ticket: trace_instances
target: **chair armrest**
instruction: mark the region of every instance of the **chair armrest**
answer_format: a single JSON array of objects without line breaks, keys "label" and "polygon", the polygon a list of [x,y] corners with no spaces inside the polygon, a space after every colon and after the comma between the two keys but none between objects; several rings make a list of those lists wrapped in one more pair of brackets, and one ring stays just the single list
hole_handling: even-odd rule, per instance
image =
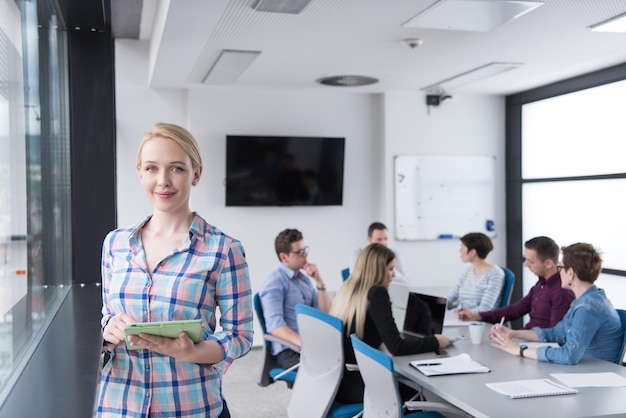
[{"label": "chair armrest", "polygon": [[346,363],[345,366],[346,370],[351,371],[359,371],[359,367],[358,364],[356,364]]},{"label": "chair armrest", "polygon": [[273,380],[278,380],[284,376],[285,375],[293,371],[297,370],[298,366],[299,368],[300,363],[298,363],[284,370],[273,377]]},{"label": "chair armrest", "polygon": [[300,348],[299,346],[288,341],[274,336],[270,334],[264,334],[264,340],[279,343],[285,346],[294,351],[299,352],[300,352]]},{"label": "chair armrest", "polygon": [[410,401],[412,402],[407,402],[403,405],[409,410],[415,410],[434,411],[447,413],[456,415],[467,416],[466,412],[454,407],[453,406],[437,402],[419,401]]}]

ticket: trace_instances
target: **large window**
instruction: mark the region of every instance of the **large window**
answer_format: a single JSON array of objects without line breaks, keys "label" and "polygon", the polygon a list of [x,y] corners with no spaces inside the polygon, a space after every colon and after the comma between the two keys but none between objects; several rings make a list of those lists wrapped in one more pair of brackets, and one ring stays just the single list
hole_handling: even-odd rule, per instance
[{"label": "large window", "polygon": [[54,2],[45,0],[1,0],[0,5],[0,401],[2,401],[70,287],[71,281],[71,256],[69,164],[69,153],[66,46],[65,32]]},{"label": "large window", "polygon": [[[604,270],[597,283],[598,287],[604,288],[616,308],[626,308],[626,223],[622,220],[626,209],[626,121],[623,110],[626,104],[626,64],[558,84],[509,97],[508,144],[508,163],[517,166],[517,172],[509,170],[509,183],[511,187],[506,193],[520,194],[520,199],[510,199],[509,202],[520,202],[519,207],[509,206],[512,221],[521,220],[521,240],[540,235],[550,236],[561,246],[579,242],[590,242],[602,252]],[[527,292],[537,279],[525,268],[523,294]],[[521,243],[509,242],[509,251],[521,251]],[[516,155],[522,160],[514,161]]]}]

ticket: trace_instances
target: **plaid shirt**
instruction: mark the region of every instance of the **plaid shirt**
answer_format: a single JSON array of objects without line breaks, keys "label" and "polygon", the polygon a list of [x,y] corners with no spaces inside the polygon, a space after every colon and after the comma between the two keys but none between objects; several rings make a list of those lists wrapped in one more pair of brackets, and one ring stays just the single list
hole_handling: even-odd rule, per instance
[{"label": "plaid shirt", "polygon": [[[141,228],[150,218],[129,229],[119,229],[108,233],[103,245],[102,266],[103,296],[102,325],[115,313],[125,312],[140,322],[203,319],[203,340],[217,341],[224,353],[224,360],[215,364],[199,364],[179,361],[171,357],[147,350],[127,350],[123,342],[113,351],[110,361],[102,368],[95,417],[217,417],[222,411],[221,378],[233,360],[247,353],[251,348],[253,336],[253,320],[250,283],[244,251],[240,242],[226,235],[196,214],[190,228],[189,237],[159,263],[150,275],[147,270],[146,259],[140,237]],[[216,309],[219,305],[221,330],[216,332]]]}]

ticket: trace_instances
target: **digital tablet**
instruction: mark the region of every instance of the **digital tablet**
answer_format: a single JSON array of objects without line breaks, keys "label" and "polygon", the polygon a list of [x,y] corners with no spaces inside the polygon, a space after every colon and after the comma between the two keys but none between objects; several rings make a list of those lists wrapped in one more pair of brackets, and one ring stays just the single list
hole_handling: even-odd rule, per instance
[{"label": "digital tablet", "polygon": [[131,345],[128,340],[128,335],[137,335],[142,333],[172,338],[177,338],[182,331],[186,332],[190,339],[195,343],[199,343],[202,333],[202,319],[196,320],[187,320],[169,321],[157,322],[135,323],[126,325],[125,329],[126,343],[128,349],[142,349],[142,347]]}]

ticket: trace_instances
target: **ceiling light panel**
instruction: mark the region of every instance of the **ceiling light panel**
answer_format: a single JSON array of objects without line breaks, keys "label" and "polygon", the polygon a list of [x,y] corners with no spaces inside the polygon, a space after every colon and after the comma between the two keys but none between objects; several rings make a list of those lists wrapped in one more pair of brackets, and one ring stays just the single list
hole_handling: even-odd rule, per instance
[{"label": "ceiling light panel", "polygon": [[588,29],[592,31],[603,32],[626,33],[626,13],[621,13],[623,14],[618,15],[599,23],[589,26]]},{"label": "ceiling light panel", "polygon": [[449,93],[458,88],[498,74],[518,68],[524,64],[520,63],[515,63],[493,62],[457,75],[424,88],[422,90],[428,93],[435,94]]},{"label": "ceiling light panel", "polygon": [[464,31],[487,32],[501,25],[521,16],[542,5],[543,2],[509,1],[469,0],[441,0],[401,25],[405,27],[412,27]]},{"label": "ceiling light panel", "polygon": [[226,50],[222,51],[202,82],[205,84],[232,84],[237,81],[240,77],[261,53],[260,51]]},{"label": "ceiling light panel", "polygon": [[267,12],[279,13],[294,14],[299,14],[312,0],[259,0],[252,6],[256,11]]}]

